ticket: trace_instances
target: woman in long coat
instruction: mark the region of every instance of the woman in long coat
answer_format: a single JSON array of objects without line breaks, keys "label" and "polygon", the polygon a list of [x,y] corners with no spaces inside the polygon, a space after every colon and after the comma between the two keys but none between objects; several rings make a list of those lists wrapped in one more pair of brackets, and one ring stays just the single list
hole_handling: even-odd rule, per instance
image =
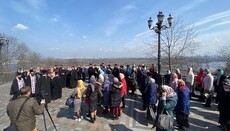
[{"label": "woman in long coat", "polygon": [[151,115],[150,109],[151,110],[155,113],[156,111],[157,95],[157,84],[156,84],[154,79],[153,78],[149,78],[148,83],[148,84],[144,93],[146,94],[146,105],[148,109],[147,110],[147,117],[148,119],[150,115],[152,118],[153,118],[154,122],[155,121],[153,117],[153,116],[151,116]]},{"label": "woman in long coat", "polygon": [[110,90],[109,92],[110,88],[110,82],[107,74],[106,76],[105,74],[104,78],[105,78],[104,82],[102,86],[103,98],[104,102],[103,100],[104,104],[103,102],[104,106],[104,112],[107,113],[108,112],[108,108],[110,104]]},{"label": "woman in long coat", "polygon": [[98,99],[98,95],[100,91],[100,86],[102,85],[98,82],[96,80],[94,76],[91,76],[90,81],[90,83],[87,88],[86,95],[86,96],[89,100],[89,110],[91,118],[91,122],[94,123],[96,121],[97,105]]},{"label": "woman in long coat", "polygon": [[[163,112],[163,113],[168,112],[168,113],[171,117],[172,119],[172,123],[173,123],[173,119],[174,117],[173,113],[175,106],[176,108],[177,100],[177,95],[172,88],[166,85],[162,85],[162,87],[161,88],[163,92],[162,91],[161,95],[158,105],[157,110],[157,114],[156,121],[158,120],[159,116],[159,115],[162,111],[164,109],[166,110],[164,111]],[[173,131],[173,125],[171,128],[167,129],[161,129],[160,127],[156,126],[156,131]]]},{"label": "woman in long coat", "polygon": [[[185,85],[185,82],[181,79],[179,79],[178,82],[178,88],[176,92],[177,92],[178,99],[177,101],[176,110],[175,108],[176,115],[176,119],[180,129],[186,130],[186,127],[189,127],[188,117],[190,112],[190,91],[189,87]],[[179,119],[182,118],[184,119]]]},{"label": "woman in long coat", "polygon": [[114,118],[118,118],[120,116],[121,110],[120,105],[122,100],[121,93],[122,84],[123,83],[119,82],[118,78],[115,77],[114,80],[114,82],[111,87],[110,92],[111,107],[111,111]]}]

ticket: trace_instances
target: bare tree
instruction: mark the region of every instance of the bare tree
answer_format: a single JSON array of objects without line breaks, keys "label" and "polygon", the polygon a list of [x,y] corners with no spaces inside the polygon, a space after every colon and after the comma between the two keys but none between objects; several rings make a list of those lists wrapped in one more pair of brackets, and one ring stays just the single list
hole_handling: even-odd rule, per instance
[{"label": "bare tree", "polygon": [[[185,56],[189,56],[193,54],[195,50],[199,47],[200,43],[197,38],[198,32],[194,26],[188,25],[184,25],[182,20],[178,17],[176,17],[171,27],[171,28],[162,31],[161,36],[161,49],[162,55],[166,57],[168,60],[169,61],[163,64],[165,64],[169,66],[167,67],[171,70],[181,66],[183,63],[185,59]],[[148,48],[149,46],[149,51],[150,51],[152,55],[154,52],[157,53],[158,46],[157,42],[157,38],[156,36],[156,41],[153,43],[147,44]]]},{"label": "bare tree", "polygon": [[220,58],[222,58],[226,65],[224,66],[226,66],[225,71],[225,72],[230,73],[230,51],[229,53],[230,49],[230,45],[226,46],[225,46],[221,48],[218,52],[218,53],[220,56]]},{"label": "bare tree", "polygon": [[17,48],[17,63],[18,67],[25,69],[28,69],[30,67],[29,64],[28,58],[31,50],[29,48],[25,43],[20,43]]},{"label": "bare tree", "polygon": [[30,67],[36,67],[41,66],[42,58],[42,56],[38,53],[31,51],[29,54],[28,58],[28,62]]}]

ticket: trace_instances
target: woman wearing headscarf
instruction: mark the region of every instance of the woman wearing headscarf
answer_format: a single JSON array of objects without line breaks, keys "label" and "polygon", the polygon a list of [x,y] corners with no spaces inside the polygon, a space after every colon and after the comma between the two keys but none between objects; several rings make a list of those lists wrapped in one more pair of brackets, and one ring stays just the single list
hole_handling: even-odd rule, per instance
[{"label": "woman wearing headscarf", "polygon": [[177,73],[178,79],[182,79],[182,74],[180,70],[181,69],[176,69],[175,71],[176,75]]},{"label": "woman wearing headscarf", "polygon": [[206,99],[206,103],[203,105],[206,107],[211,107],[211,103],[213,94],[214,93],[213,80],[214,80],[213,76],[212,76],[210,71],[209,69],[205,69],[204,71],[205,75],[203,79],[204,97],[205,95]]},{"label": "woman wearing headscarf", "polygon": [[120,115],[121,111],[120,105],[122,100],[121,96],[121,92],[122,84],[123,83],[119,82],[118,77],[117,79],[115,76],[114,81],[111,87],[110,92],[111,108],[111,112],[113,116],[113,118],[117,119]]},{"label": "woman wearing headscarf", "polygon": [[191,95],[195,95],[193,86],[194,80],[194,74],[192,68],[190,68],[192,67],[188,68],[186,78],[186,84],[189,88],[191,92],[191,93],[190,98],[191,96]]},{"label": "woman wearing headscarf", "polygon": [[[204,74],[204,70],[201,68],[200,68],[198,73],[197,74],[196,78],[195,76],[196,90],[197,90],[201,93],[200,94],[203,94],[204,90],[202,87]],[[200,95],[199,100],[201,102],[205,101],[204,100],[203,96],[201,95]]]},{"label": "woman wearing headscarf", "polygon": [[224,75],[224,71],[222,69],[218,69],[217,72],[217,74],[214,79],[214,91],[217,93],[216,98],[216,103],[220,102],[219,101],[220,91],[222,87],[223,89],[223,84],[222,84],[225,77]]},{"label": "woman wearing headscarf", "polygon": [[178,97],[177,104],[175,109],[176,115],[176,120],[178,124],[180,129],[185,130],[186,130],[186,127],[189,127],[188,117],[190,112],[190,91],[189,87],[185,85],[185,82],[181,79],[179,79],[178,82],[178,88],[176,92]]},{"label": "woman wearing headscarf", "polygon": [[132,92],[131,94],[135,94],[134,93],[136,90],[137,85],[136,74],[136,69],[133,65],[131,72],[130,77],[129,75],[130,84],[130,88]]},{"label": "woman wearing headscarf", "polygon": [[90,83],[87,88],[86,95],[86,96],[89,100],[89,109],[91,121],[93,123],[95,122],[96,118],[97,109],[98,95],[100,91],[100,86],[102,85],[98,82],[96,80],[94,76],[91,76],[90,81]]},{"label": "woman wearing headscarf", "polygon": [[[164,115],[167,112],[171,117],[172,122],[173,124],[173,120],[174,116],[173,113],[175,106],[176,108],[177,100],[177,95],[172,88],[166,85],[163,85],[160,87],[162,91],[160,99],[158,105],[157,110],[157,114],[156,121],[158,121],[159,115],[163,110]],[[156,131],[173,131],[173,125],[171,128],[167,129],[162,129],[156,125]]]},{"label": "woman wearing headscarf", "polygon": [[171,77],[173,77],[171,79],[170,86],[175,92],[178,86],[178,77],[176,73],[172,73]]},{"label": "woman wearing headscarf", "polygon": [[120,80],[122,84],[121,92],[122,102],[122,108],[125,108],[125,99],[127,92],[127,85],[125,77],[123,73],[119,73]]},{"label": "woman wearing headscarf", "polygon": [[104,79],[105,79],[103,84],[102,87],[103,96],[104,112],[107,113],[109,108],[107,107],[109,107],[110,99],[110,92],[109,91],[110,87],[110,83],[108,75],[104,75]]},{"label": "woman wearing headscarf", "polygon": [[150,111],[151,109],[155,114],[156,110],[157,96],[157,84],[156,84],[154,79],[150,77],[148,79],[148,84],[144,93],[145,93],[146,97],[146,105],[148,109],[147,108],[147,118],[149,118],[148,116],[151,116]]},{"label": "woman wearing headscarf", "polygon": [[76,91],[75,89],[73,93],[72,92],[72,97],[73,95],[75,99],[74,100],[74,112],[76,116],[76,119],[75,120],[80,122],[82,118],[81,114],[82,116],[81,108],[82,102],[82,98],[86,88],[84,85],[84,82],[82,80],[78,80],[77,83]]}]

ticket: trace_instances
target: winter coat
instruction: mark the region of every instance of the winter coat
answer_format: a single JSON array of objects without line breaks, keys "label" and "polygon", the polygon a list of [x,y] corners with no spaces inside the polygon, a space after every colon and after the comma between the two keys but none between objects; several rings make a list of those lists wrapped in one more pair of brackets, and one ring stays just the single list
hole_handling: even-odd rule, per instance
[{"label": "winter coat", "polygon": [[189,115],[190,111],[190,89],[186,86],[182,86],[178,87],[178,88],[176,92],[178,97],[177,104],[175,109],[176,113],[182,113],[186,115]]},{"label": "winter coat", "polygon": [[[172,96],[166,97],[166,99],[162,97],[160,99],[157,110],[157,115],[156,120],[158,119],[159,115],[162,111],[165,106],[165,109],[169,114],[172,118],[174,118],[173,111],[176,106],[177,102],[177,96],[175,92]],[[157,127],[156,126],[156,131],[173,131],[173,129],[164,130]]]},{"label": "winter coat", "polygon": [[[37,101],[35,99],[31,98],[25,103],[24,107],[23,107],[18,120],[17,120],[16,124],[19,130],[20,131],[31,131],[35,128],[36,124],[36,120],[35,115],[39,115],[43,113],[44,104],[39,105]],[[11,122],[15,122],[16,115],[17,115],[23,103],[28,97],[26,96],[19,96],[17,99],[10,102],[7,107],[7,113],[9,117]]]},{"label": "winter coat", "polygon": [[215,90],[214,89],[213,84],[214,79],[212,75],[210,74],[208,74],[204,76],[203,80],[203,84],[204,90],[211,91]]},{"label": "winter coat", "polygon": [[122,97],[127,94],[127,86],[125,78],[124,78],[122,79],[121,80],[122,85],[121,92],[121,97]]},{"label": "winter coat", "polygon": [[109,93],[110,85],[110,81],[109,80],[105,80],[103,84],[102,90],[103,92],[104,105],[107,106],[109,105],[110,97],[110,91]]},{"label": "winter coat", "polygon": [[145,91],[146,97],[146,104],[147,106],[154,105],[157,103],[157,84],[154,82],[149,82],[147,86]]},{"label": "winter coat", "polygon": [[118,83],[115,83],[111,86],[110,93],[111,107],[115,107],[120,106],[122,98],[121,100],[121,91],[122,85],[119,81]]}]

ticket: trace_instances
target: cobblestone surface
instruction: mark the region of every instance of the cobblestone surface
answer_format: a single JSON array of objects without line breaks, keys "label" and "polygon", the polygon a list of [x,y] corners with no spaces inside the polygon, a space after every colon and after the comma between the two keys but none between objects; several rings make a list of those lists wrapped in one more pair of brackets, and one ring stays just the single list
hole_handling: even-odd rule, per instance
[{"label": "cobblestone surface", "polygon": [[[86,131],[90,130],[91,131],[112,131],[110,130],[117,131],[146,131],[151,130],[152,124],[146,121],[145,115],[145,111],[140,110],[142,106],[141,97],[138,91],[136,95],[128,95],[126,99],[127,105],[121,116],[119,120],[113,120],[110,114],[102,114],[102,108],[98,106],[97,121],[93,124],[89,122],[89,118],[85,118],[80,122],[76,122],[73,117],[73,108],[65,109],[65,102],[68,96],[69,96],[73,89],[63,88],[63,96],[61,99],[53,101],[48,105],[48,110],[56,126],[58,131],[78,131],[82,130]],[[216,110],[216,106],[214,103],[211,108],[204,108],[200,103],[195,100],[191,100],[191,113],[189,118],[190,124],[190,128],[186,129],[189,131],[218,131],[217,125],[218,117],[218,113]],[[9,93],[11,83],[7,83],[9,84],[0,85],[0,126],[0,130],[2,130],[9,125],[9,119],[6,113],[6,107],[8,103],[10,98]],[[37,129],[40,131],[45,131],[44,124],[44,120],[42,115],[37,116]],[[48,131],[54,131],[54,127],[46,110],[45,113],[45,122],[47,126]]]}]

